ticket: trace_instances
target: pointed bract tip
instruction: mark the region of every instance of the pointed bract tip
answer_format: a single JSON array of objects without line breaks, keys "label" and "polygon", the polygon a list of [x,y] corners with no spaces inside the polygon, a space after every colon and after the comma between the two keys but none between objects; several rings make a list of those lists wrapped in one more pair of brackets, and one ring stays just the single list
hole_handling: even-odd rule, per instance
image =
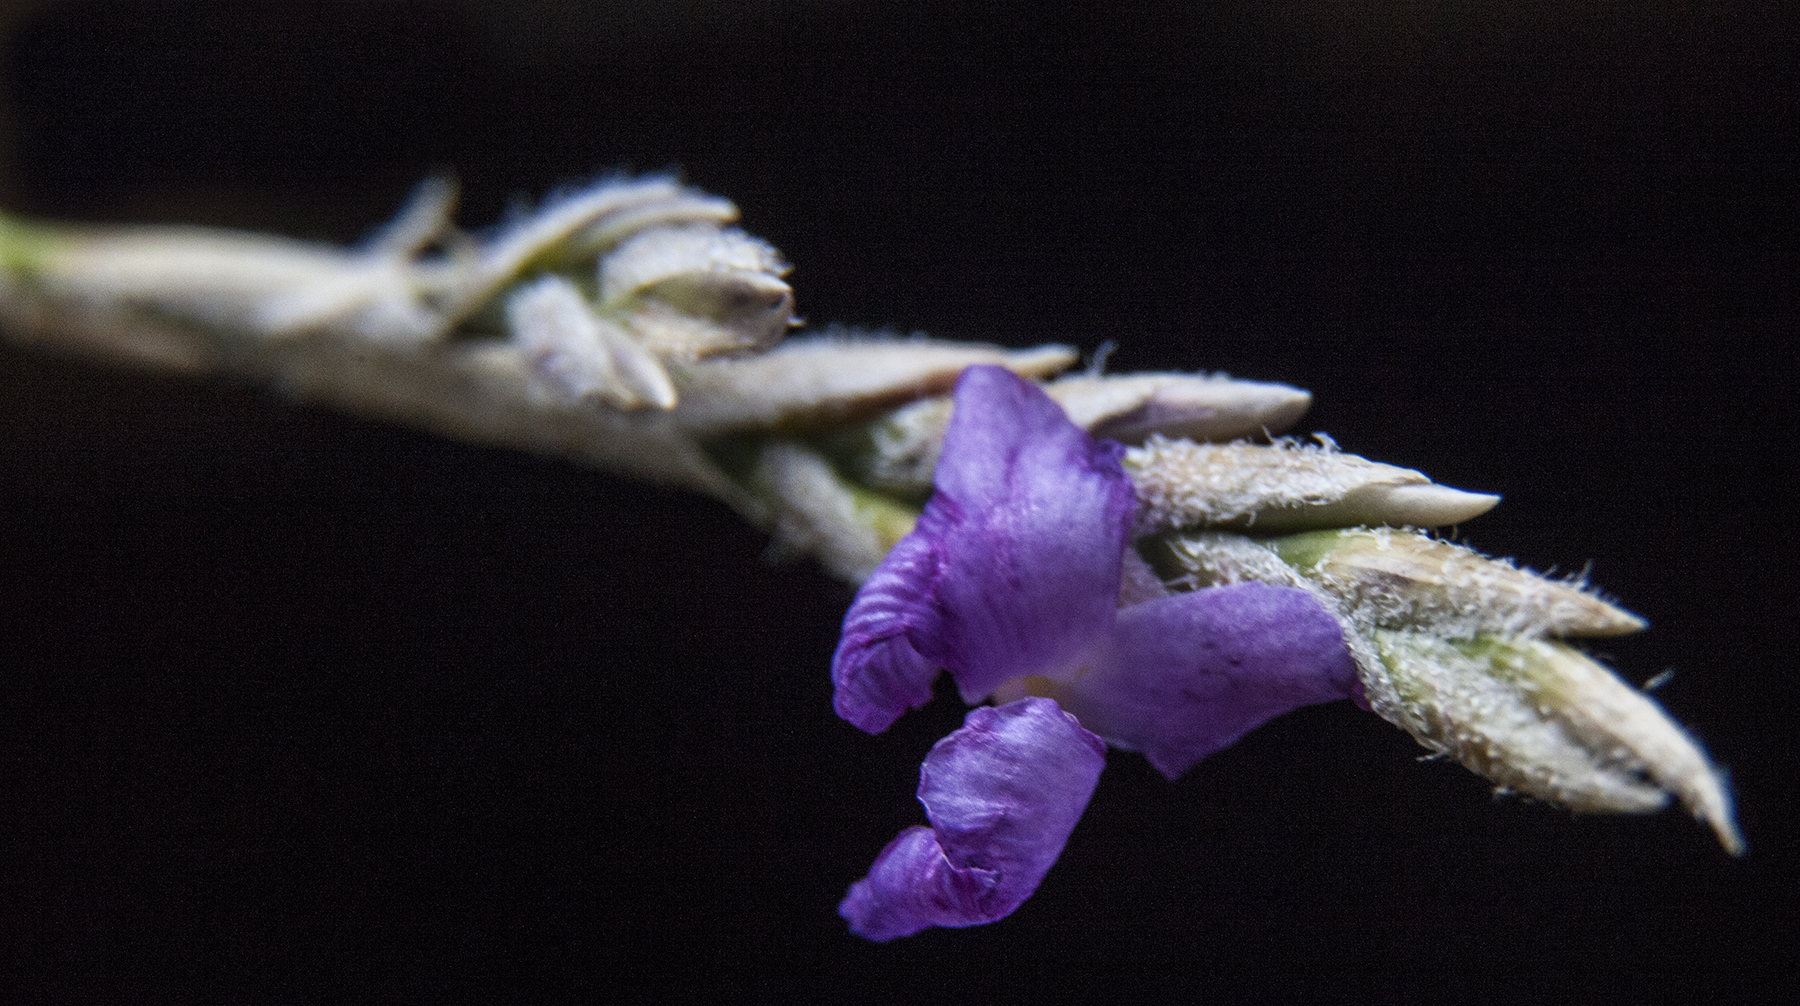
[{"label": "pointed bract tip", "polygon": [[1710,826],[1724,850],[1734,857],[1743,856],[1748,849],[1736,822],[1730,799],[1723,786],[1719,784],[1716,788],[1716,798],[1703,808],[1694,809],[1696,819]]},{"label": "pointed bract tip", "polygon": [[1461,523],[1488,512],[1501,501],[1500,495],[1465,491],[1431,483],[1371,487],[1372,493],[1382,497],[1377,508],[1389,523],[1426,527],[1442,527]]},{"label": "pointed bract tip", "polygon": [[1661,809],[1672,795],[1699,821],[1709,826],[1727,852],[1740,855],[1745,847],[1734,820],[1730,793],[1724,775],[1695,740],[1658,704],[1586,654],[1561,642],[1507,635],[1445,640],[1421,632],[1375,628],[1355,633],[1373,647],[1353,641],[1365,691],[1377,713],[1409,731],[1429,749],[1450,755],[1502,787],[1583,811],[1643,813]]}]

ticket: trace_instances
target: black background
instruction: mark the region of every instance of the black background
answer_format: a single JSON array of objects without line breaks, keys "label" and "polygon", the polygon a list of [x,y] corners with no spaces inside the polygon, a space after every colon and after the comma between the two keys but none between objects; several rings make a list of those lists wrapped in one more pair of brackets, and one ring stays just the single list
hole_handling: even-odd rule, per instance
[{"label": "black background", "polygon": [[437,981],[609,992],[721,987],[768,994],[831,983],[870,1001],[988,995],[1091,981],[1213,998],[1297,992],[1364,1001],[1744,992],[1792,980],[1795,792],[1791,372],[1796,280],[1794,20],[1776,11],[1693,4],[1248,4],[1220,14],[1051,5],[1026,13],[852,3],[155,3],[49,4],[14,20],[7,56],[11,209],[88,220],[195,220],[350,241],[390,213],[425,172],[453,168],[465,182],[466,222],[494,221],[512,200],[607,168],[668,169],[740,203],[747,227],[784,249],[806,317],[1021,344],[1118,340],[1114,369],[1204,368],[1309,387],[1318,402],[1301,429],[1330,431],[1346,449],[1507,499],[1463,532],[1485,551],[1592,576],[1654,627],[1599,649],[1632,681],[1675,669],[1659,697],[1731,769],[1751,853],[1733,861],[1686,817],[1590,818],[1490,795],[1480,780],[1346,704],[1301,710],[1167,784],[1136,756],[1114,755],[1086,816],[1038,894],[1003,924],[874,946],[845,934],[834,904],[896,830],[924,819],[912,796],[919,758],[964,712],[950,695],[874,739],[833,718],[826,669],[850,591],[810,565],[768,566],[764,538],[717,504],[552,462],[342,418],[239,384],[153,377],[0,347],[0,969],[32,991],[230,989],[279,999],[329,981],[426,996]]}]

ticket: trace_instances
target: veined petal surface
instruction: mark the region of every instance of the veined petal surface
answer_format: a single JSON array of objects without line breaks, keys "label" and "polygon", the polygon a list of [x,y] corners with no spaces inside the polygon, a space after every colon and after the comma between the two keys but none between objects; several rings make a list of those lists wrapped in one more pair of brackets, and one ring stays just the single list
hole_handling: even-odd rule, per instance
[{"label": "veined petal surface", "polygon": [[1005,680],[1023,674],[1054,674],[1074,666],[1112,627],[1120,583],[1121,558],[1135,505],[1134,491],[1118,460],[1123,449],[1111,441],[1094,441],[1038,388],[998,366],[975,366],[957,381],[954,411],[936,473],[937,491],[926,505],[915,530],[893,550],[855,597],[832,665],[838,713],[864,729],[879,733],[908,708],[928,700],[931,677],[938,667],[951,671],[967,701],[978,701]]},{"label": "veined petal surface", "polygon": [[1095,441],[1070,421],[1059,406],[1034,385],[998,367],[972,367],[959,380],[953,414],[935,477],[937,492],[927,509],[938,508],[946,518],[940,530],[945,565],[934,596],[941,615],[939,630],[920,651],[953,673],[966,701],[978,701],[1006,679],[1025,673],[1052,674],[1073,664],[1111,628],[1117,603],[1123,550],[1135,506],[1135,493],[1119,462],[1123,448],[1111,441]]},{"label": "veined petal surface", "polygon": [[1355,666],[1338,622],[1313,595],[1303,589],[1253,582],[1177,594],[1120,610],[1111,646],[1091,673],[1052,686],[1052,692],[1091,729],[1119,747],[1142,751],[1154,767],[1173,780],[1209,754],[1224,748],[1269,719],[1305,705],[1361,696]]},{"label": "veined petal surface", "polygon": [[940,577],[941,561],[931,528],[942,516],[928,505],[914,531],[900,540],[863,584],[845,618],[840,643],[833,659],[834,709],[841,718],[870,733],[882,733],[905,711],[927,704],[940,665],[919,652],[912,640],[932,638],[939,617],[931,595]]},{"label": "veined petal surface", "polygon": [[851,887],[839,910],[855,933],[882,942],[935,926],[958,927],[990,923],[1008,915],[1033,893],[1061,852],[1091,796],[1104,764],[1105,744],[1049,699],[1027,698],[1002,706],[971,710],[963,727],[936,743],[922,765],[919,792],[932,826],[908,828],[883,850],[867,876]]}]

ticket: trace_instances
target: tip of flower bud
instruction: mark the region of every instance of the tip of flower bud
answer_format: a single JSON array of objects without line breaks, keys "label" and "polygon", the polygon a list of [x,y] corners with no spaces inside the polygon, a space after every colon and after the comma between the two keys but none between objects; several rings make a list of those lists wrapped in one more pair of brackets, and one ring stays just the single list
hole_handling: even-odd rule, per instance
[{"label": "tip of flower bud", "polygon": [[1726,852],[1740,856],[1746,848],[1735,821],[1732,800],[1722,772],[1712,764],[1697,742],[1681,729],[1654,700],[1621,680],[1607,668],[1566,644],[1542,640],[1515,646],[1516,654],[1507,656],[1512,668],[1523,672],[1523,681],[1553,710],[1553,714],[1592,749],[1626,761],[1660,787],[1676,796],[1696,819],[1710,827]]},{"label": "tip of flower bud", "polygon": [[[1382,523],[1399,526],[1437,527],[1458,524],[1485,513],[1500,502],[1501,496],[1494,494],[1471,492],[1431,483],[1424,484],[1374,485],[1354,493],[1345,502],[1365,507],[1370,516],[1380,515]],[[1372,519],[1360,523],[1378,523]]]},{"label": "tip of flower bud", "polygon": [[627,315],[627,321],[646,345],[666,357],[695,359],[763,350],[779,342],[793,324],[794,297],[788,284],[773,275],[743,271],[690,274],[668,278],[644,289],[636,309]]},{"label": "tip of flower bud", "polygon": [[1724,850],[1732,856],[1743,856],[1747,850],[1747,846],[1735,819],[1735,814],[1730,797],[1723,784],[1714,779],[1713,791],[1703,807],[1689,807],[1696,819],[1709,826]]},{"label": "tip of flower bud", "polygon": [[1199,444],[1152,435],[1143,447],[1129,450],[1124,462],[1137,487],[1143,508],[1139,529],[1146,533],[1169,528],[1229,527],[1274,534],[1365,525],[1437,527],[1459,523],[1492,509],[1500,497],[1432,484],[1422,473],[1339,452],[1327,437],[1316,447],[1282,439],[1273,444]]},{"label": "tip of flower bud", "polygon": [[1076,422],[1095,436],[1141,445],[1151,434],[1202,441],[1225,441],[1287,430],[1311,407],[1311,393],[1283,384],[1236,380],[1228,377],[1202,374],[1164,373],[1102,376],[1087,374],[1065,377],[1047,386],[1046,390]]},{"label": "tip of flower bud", "polygon": [[1410,732],[1427,748],[1449,755],[1508,790],[1517,791],[1581,811],[1641,813],[1661,809],[1672,794],[1713,831],[1726,851],[1736,856],[1744,849],[1723,775],[1659,705],[1589,657],[1564,644],[1548,640],[1497,636],[1446,640],[1426,633],[1385,628],[1355,632],[1351,641],[1367,696],[1376,712]]}]

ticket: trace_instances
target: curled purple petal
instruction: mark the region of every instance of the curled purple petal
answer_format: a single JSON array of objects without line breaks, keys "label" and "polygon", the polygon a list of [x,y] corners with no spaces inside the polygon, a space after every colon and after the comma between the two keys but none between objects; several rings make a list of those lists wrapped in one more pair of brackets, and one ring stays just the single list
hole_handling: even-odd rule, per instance
[{"label": "curled purple petal", "polygon": [[852,722],[876,733],[927,696],[936,668],[950,670],[967,701],[977,701],[1006,679],[1022,674],[1053,674],[1072,667],[1111,627],[1119,593],[1121,557],[1135,505],[1134,490],[1118,461],[1123,449],[1111,441],[1096,441],[1079,428],[1038,387],[1000,367],[979,366],[966,369],[956,387],[955,406],[936,473],[936,489],[915,530],[892,551],[853,601],[833,667],[837,710]]},{"label": "curled purple petal", "polygon": [[906,829],[880,854],[867,876],[852,886],[838,909],[854,933],[882,942],[935,926],[958,927],[988,923],[1007,916],[1032,894],[1060,853],[1093,792],[1104,763],[1104,744],[1050,699],[1026,698],[1003,706],[976,708],[962,727],[937,743],[922,764],[919,794],[932,826]]},{"label": "curled purple petal", "polygon": [[1338,622],[1315,597],[1301,589],[1253,582],[1179,594],[1120,610],[1110,653],[1091,674],[1064,683],[1057,693],[1080,716],[1083,724],[1120,747],[1143,751],[1154,767],[1172,779],[1271,718],[1304,705],[1360,696],[1360,686]]},{"label": "curled purple petal", "polygon": [[[839,716],[869,733],[881,733],[906,711],[927,704],[940,665],[920,654],[912,642],[914,632],[927,639],[934,632],[938,616],[931,597],[941,566],[933,535],[916,530],[898,542],[859,591],[845,618],[840,644],[833,659],[834,707]],[[938,518],[928,510],[918,524],[922,529]]]}]

